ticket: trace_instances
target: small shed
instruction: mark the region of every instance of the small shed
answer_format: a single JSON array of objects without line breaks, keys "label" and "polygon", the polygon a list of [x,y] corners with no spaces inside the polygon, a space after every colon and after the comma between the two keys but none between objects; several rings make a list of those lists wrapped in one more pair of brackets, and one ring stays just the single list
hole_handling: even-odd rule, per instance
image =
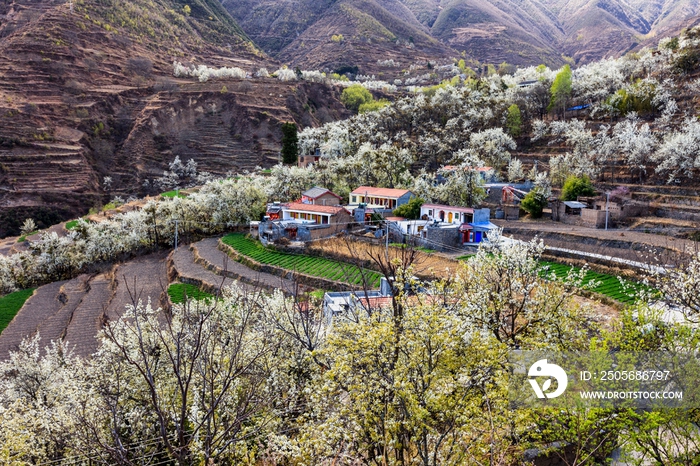
[{"label": "small shed", "polygon": [[576,215],[581,216],[581,210],[588,207],[587,204],[577,201],[564,201],[561,208],[563,208],[566,215]]}]

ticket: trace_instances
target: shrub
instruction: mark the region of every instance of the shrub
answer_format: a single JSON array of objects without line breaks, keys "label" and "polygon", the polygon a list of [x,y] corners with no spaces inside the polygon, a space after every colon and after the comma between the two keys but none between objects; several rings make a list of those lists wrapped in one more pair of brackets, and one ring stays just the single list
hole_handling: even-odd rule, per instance
[{"label": "shrub", "polygon": [[148,77],[151,75],[153,68],[153,61],[145,57],[133,57],[128,59],[127,64],[127,70],[133,74],[144,77]]},{"label": "shrub", "polygon": [[374,100],[372,95],[366,88],[359,84],[353,84],[342,91],[341,100],[346,107],[352,111],[357,112],[361,105],[369,103]]},{"label": "shrub", "polygon": [[361,104],[358,109],[358,113],[362,114],[363,113],[377,111],[391,104],[387,99],[381,99],[379,100]]},{"label": "shrub", "polygon": [[575,200],[580,196],[591,196],[595,195],[595,190],[588,176],[577,177],[573,175],[567,178],[562,189],[561,199],[565,201],[570,201]]},{"label": "shrub", "polygon": [[409,219],[418,219],[420,215],[421,206],[424,204],[425,200],[419,197],[413,197],[407,203],[396,208],[393,212],[393,215],[403,217]]},{"label": "shrub", "polygon": [[542,212],[544,208],[547,204],[547,199],[542,192],[538,189],[534,189],[529,192],[521,202],[521,207],[525,210],[534,218],[539,218],[542,216]]}]

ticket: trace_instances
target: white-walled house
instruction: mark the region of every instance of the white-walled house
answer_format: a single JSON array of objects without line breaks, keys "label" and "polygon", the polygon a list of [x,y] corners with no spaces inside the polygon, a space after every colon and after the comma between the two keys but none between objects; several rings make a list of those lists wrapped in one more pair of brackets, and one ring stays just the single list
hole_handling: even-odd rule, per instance
[{"label": "white-walled house", "polygon": [[463,207],[434,204],[423,204],[421,207],[420,218],[424,220],[445,222],[446,223],[458,224],[475,222],[475,211],[477,211],[476,216],[478,220],[483,221],[486,214],[485,221],[488,221],[489,209],[476,209],[467,207]]},{"label": "white-walled house", "polygon": [[402,205],[407,203],[414,196],[411,191],[404,189],[380,188],[365,186],[361,186],[351,192],[349,198],[349,203],[352,207],[361,204],[365,204],[367,209],[389,210],[393,210]]},{"label": "white-walled house", "polygon": [[[432,240],[438,243],[449,245],[454,242],[463,244],[472,243],[479,243],[484,239],[487,232],[497,228],[490,220],[490,209],[486,208],[476,209],[472,208],[434,204],[422,204],[420,218],[433,223],[421,230],[421,236],[427,239],[432,236]],[[453,240],[452,236],[457,236]]]}]

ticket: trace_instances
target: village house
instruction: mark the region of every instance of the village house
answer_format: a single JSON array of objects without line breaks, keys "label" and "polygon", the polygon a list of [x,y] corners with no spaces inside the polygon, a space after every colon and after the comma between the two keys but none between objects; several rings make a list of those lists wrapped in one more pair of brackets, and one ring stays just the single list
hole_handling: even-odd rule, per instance
[{"label": "village house", "polygon": [[328,323],[331,324],[334,317],[337,317],[343,314],[350,315],[356,314],[362,311],[374,310],[383,307],[391,306],[392,302],[390,285],[386,277],[380,278],[380,290],[375,290],[353,291],[329,292],[324,293],[323,309],[325,317]]},{"label": "village house", "polygon": [[332,206],[341,205],[342,197],[325,188],[318,187],[314,187],[302,193],[301,202],[305,204],[310,204],[326,206]]},{"label": "village house", "polygon": [[319,161],[321,157],[320,149],[317,148],[313,154],[307,154],[299,155],[298,162],[298,167],[305,168]]},{"label": "village house", "polygon": [[486,208],[479,209],[433,204],[422,204],[420,218],[428,222],[420,232],[420,236],[435,246],[456,247],[467,244],[477,244],[484,240],[488,232],[497,228],[490,220],[490,209]]},{"label": "village house", "polygon": [[281,205],[281,215],[279,219],[273,220],[267,216],[259,225],[258,229],[259,237],[263,243],[276,241],[284,237],[293,241],[306,241],[333,236],[347,229],[353,219],[349,212],[342,206],[327,206],[294,202]]},{"label": "village house", "polygon": [[403,189],[380,188],[364,186],[361,186],[350,193],[350,206],[358,206],[363,203],[367,209],[386,210],[392,211],[398,207],[408,202],[414,195],[409,190]]}]

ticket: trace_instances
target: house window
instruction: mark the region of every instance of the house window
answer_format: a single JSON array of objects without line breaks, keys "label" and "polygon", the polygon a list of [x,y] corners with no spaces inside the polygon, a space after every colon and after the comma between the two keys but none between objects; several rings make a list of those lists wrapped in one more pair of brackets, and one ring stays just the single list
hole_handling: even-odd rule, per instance
[{"label": "house window", "polygon": [[428,216],[431,217],[433,216],[433,210],[431,209],[432,210],[428,210]]},{"label": "house window", "polygon": [[322,222],[323,224],[327,224],[331,223],[329,221],[329,216],[323,216],[322,218]]},{"label": "house window", "polygon": [[352,197],[352,201],[351,201],[353,204],[357,203],[356,197],[354,194]]}]

